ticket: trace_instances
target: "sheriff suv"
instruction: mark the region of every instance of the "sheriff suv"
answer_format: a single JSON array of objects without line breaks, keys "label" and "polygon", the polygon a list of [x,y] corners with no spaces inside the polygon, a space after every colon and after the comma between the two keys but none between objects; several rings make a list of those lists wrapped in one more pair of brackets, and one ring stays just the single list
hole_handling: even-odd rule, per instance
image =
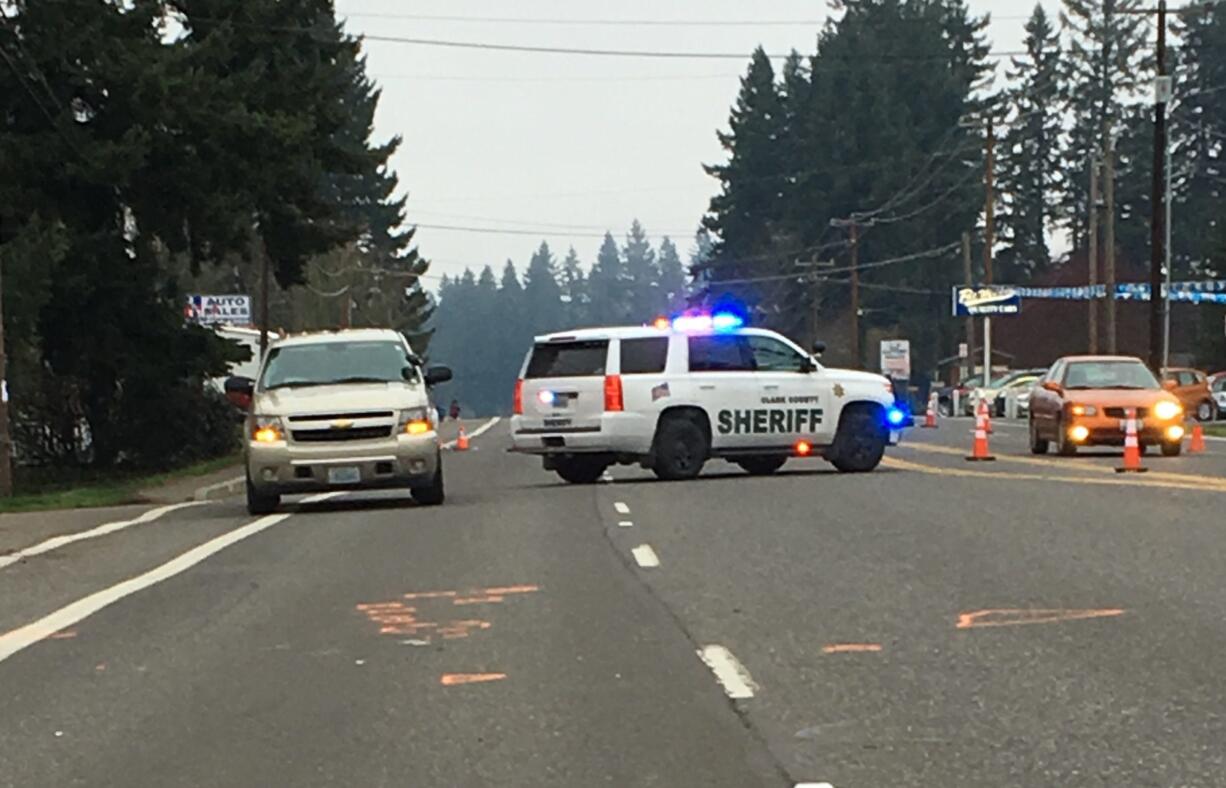
[{"label": "sheriff suv", "polygon": [[428,387],[452,378],[448,367],[424,368],[401,334],[391,329],[364,329],[298,335],[274,341],[261,365],[258,378],[232,377],[225,384],[227,395],[235,404],[249,411],[245,425],[246,493],[248,510],[254,515],[274,511],[283,495],[339,489],[408,488],[418,504],[437,505],[444,502],[444,482],[435,412],[428,398]]},{"label": "sheriff suv", "polygon": [[698,475],[709,458],[725,458],[758,476],[774,473],[792,456],[822,456],[843,472],[868,472],[877,467],[887,445],[898,443],[900,427],[909,419],[896,406],[890,381],[877,374],[825,368],[793,342],[772,331],[743,327],[735,316],[714,315],[681,318],[654,326],[578,330],[538,337],[525,361],[514,391],[514,415],[511,421],[512,451],[543,456],[544,467],[571,483],[593,483],[613,464],[641,464],[663,479],[689,479]]}]

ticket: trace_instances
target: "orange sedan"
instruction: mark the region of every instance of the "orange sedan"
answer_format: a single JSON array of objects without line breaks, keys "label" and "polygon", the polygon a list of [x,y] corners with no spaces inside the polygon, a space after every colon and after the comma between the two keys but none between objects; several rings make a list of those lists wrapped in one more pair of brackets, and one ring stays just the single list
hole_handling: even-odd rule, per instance
[{"label": "orange sedan", "polygon": [[1057,360],[1031,394],[1029,423],[1031,451],[1043,455],[1053,442],[1061,455],[1074,455],[1081,446],[1123,446],[1128,410],[1136,410],[1138,435],[1141,446],[1160,445],[1163,455],[1174,456],[1180,454],[1184,432],[1184,410],[1178,398],[1169,391],[1138,358],[1119,356],[1070,356]]}]

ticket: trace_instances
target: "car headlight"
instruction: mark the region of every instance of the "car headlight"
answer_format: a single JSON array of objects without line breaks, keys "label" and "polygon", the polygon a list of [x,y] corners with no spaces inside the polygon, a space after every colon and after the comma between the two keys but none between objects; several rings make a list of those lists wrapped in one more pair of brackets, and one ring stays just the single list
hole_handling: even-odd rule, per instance
[{"label": "car headlight", "polygon": [[1183,410],[1179,404],[1171,401],[1162,401],[1155,406],[1153,412],[1158,419],[1165,420],[1173,419],[1182,414]]},{"label": "car headlight", "polygon": [[285,441],[285,434],[280,417],[259,415],[253,417],[251,432],[251,440],[256,443],[269,444]]},{"label": "car headlight", "polygon": [[1097,415],[1097,407],[1090,405],[1074,404],[1076,405],[1071,406],[1071,413],[1076,416],[1093,416]]},{"label": "car headlight", "polygon": [[426,408],[414,408],[401,411],[398,431],[411,435],[420,435],[428,433],[434,428],[430,418],[430,411]]}]

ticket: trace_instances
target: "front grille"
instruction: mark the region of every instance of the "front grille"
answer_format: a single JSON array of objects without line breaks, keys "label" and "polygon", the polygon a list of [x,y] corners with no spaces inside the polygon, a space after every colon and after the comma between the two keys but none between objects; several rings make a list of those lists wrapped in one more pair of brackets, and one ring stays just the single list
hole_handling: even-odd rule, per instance
[{"label": "front grille", "polygon": [[366,440],[374,440],[389,437],[392,433],[393,428],[387,425],[382,426],[345,429],[326,429],[292,430],[292,436],[295,442],[305,443],[320,442],[344,442]]},{"label": "front grille", "polygon": [[294,422],[350,420],[392,418],[394,413],[390,411],[372,412],[330,413],[294,415],[289,417],[289,421]]},{"label": "front grille", "polygon": [[[1107,417],[1123,419],[1127,417],[1127,409],[1119,407],[1108,407],[1104,409],[1104,413]],[[1148,414],[1148,408],[1144,407],[1136,408],[1136,418],[1145,418]]]}]

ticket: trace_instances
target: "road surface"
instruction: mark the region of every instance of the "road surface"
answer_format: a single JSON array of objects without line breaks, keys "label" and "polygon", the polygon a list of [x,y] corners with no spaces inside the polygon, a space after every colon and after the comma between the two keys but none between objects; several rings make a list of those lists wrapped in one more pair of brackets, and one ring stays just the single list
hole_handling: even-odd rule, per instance
[{"label": "road surface", "polygon": [[590,487],[565,486],[531,459],[506,454],[505,422],[446,458],[449,500],[441,509],[419,508],[394,493],[318,496],[270,518],[249,518],[237,499],[183,507],[58,545],[21,544],[27,553],[0,562],[0,786],[96,786],[795,786],[1219,786],[1226,783],[1226,606],[1225,443],[1211,442],[1208,455],[1147,459],[1150,474],[1117,476],[1118,451],[1071,459],[1029,456],[1022,427],[1001,424],[992,439],[997,463],[966,463],[967,421],[944,421],[938,431],[916,430],[876,474],[841,476],[817,461],[793,462],[774,478],[752,478],[721,462],[695,483],[661,483],[636,468],[613,468],[609,480]]}]

